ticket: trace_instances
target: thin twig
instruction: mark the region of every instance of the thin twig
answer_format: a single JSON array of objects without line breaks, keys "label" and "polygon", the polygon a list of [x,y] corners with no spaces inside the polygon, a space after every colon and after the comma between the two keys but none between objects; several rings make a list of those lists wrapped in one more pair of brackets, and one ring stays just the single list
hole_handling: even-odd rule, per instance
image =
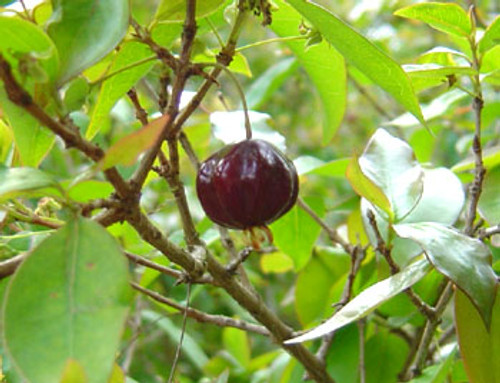
[{"label": "thin twig", "polygon": [[201,323],[207,323],[222,327],[232,327],[257,334],[267,336],[271,335],[265,327],[244,321],[235,319],[221,315],[216,315],[210,314],[191,308],[186,309],[186,307],[154,291],[144,288],[136,283],[132,283],[132,287],[159,302],[174,308],[182,312],[186,312],[189,317]]},{"label": "thin twig", "polygon": [[183,341],[186,329],[190,298],[191,294],[191,283],[189,282],[187,283],[186,302],[186,306],[184,310],[183,320],[181,327],[181,333],[178,345],[177,346],[168,381],[168,383],[172,383],[174,378],[176,367],[178,363],[180,357],[182,346]]}]

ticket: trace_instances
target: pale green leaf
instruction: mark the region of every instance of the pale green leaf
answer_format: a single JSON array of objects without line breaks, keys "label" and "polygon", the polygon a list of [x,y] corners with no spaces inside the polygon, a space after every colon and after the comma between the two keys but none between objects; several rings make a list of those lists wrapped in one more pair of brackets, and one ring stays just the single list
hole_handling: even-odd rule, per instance
[{"label": "pale green leaf", "polygon": [[389,331],[389,329],[381,329],[366,340],[365,351],[365,355],[366,383],[396,382],[399,381],[398,374],[404,366],[405,359],[409,348],[408,344],[399,336]]},{"label": "pale green leaf", "polygon": [[[322,103],[323,111],[323,144],[330,142],[340,125],[344,115],[346,106],[346,70],[343,57],[332,47],[325,41],[309,47],[306,49],[304,41],[287,41],[287,45],[296,56],[300,64],[304,68],[318,92]],[[303,13],[301,9],[297,8],[293,1],[288,1],[296,10],[282,0],[274,1],[279,9],[273,13],[273,23],[269,26],[275,33],[282,37],[298,36],[300,24],[304,21],[302,16],[309,17]]]},{"label": "pale green leaf", "polygon": [[340,178],[344,178],[349,164],[351,160],[350,158],[343,158],[328,162],[308,172],[309,173],[323,176],[328,177]]},{"label": "pale green leaf", "polygon": [[460,291],[456,291],[455,298],[455,323],[457,330],[460,351],[470,383],[500,383],[500,300],[497,295],[495,303],[493,307],[492,320],[489,332],[485,327],[484,322],[471,301],[467,296]]},{"label": "pale green leaf", "polygon": [[[132,41],[123,44],[120,50],[116,55],[107,74],[117,73],[103,82],[97,101],[92,113],[90,124],[86,132],[86,138],[91,139],[100,130],[115,103],[147,73],[154,65],[154,61],[141,62],[140,61],[152,56],[152,51],[144,44]],[[133,66],[134,63],[138,63],[141,65]]]},{"label": "pale green leaf", "polygon": [[[500,147],[498,145],[483,149],[483,166],[488,170],[492,169],[500,164]],[[456,173],[458,173],[475,169],[475,157],[471,156],[464,160],[454,165],[451,170]]]},{"label": "pale green leaf", "polygon": [[[274,237],[274,243],[279,249],[293,260],[295,270],[301,270],[307,263],[311,256],[313,247],[321,231],[321,227],[303,210],[295,205],[290,211],[270,226]],[[310,205],[320,217],[324,215],[324,208],[322,201],[314,199],[308,200],[307,201]]]},{"label": "pale green leaf", "polygon": [[3,36],[0,40],[0,51],[9,62],[16,68],[20,62],[27,64],[38,62],[41,66],[50,80],[55,80],[58,69],[59,61],[56,47],[50,38],[46,35],[42,29],[29,21],[14,17],[0,16],[0,36]]},{"label": "pale green leaf", "polygon": [[[186,12],[186,0],[162,0],[157,9],[155,17],[155,21],[175,21],[179,22],[184,21]],[[196,2],[196,18],[202,18],[216,11],[226,0],[203,0]]]},{"label": "pale green leaf", "polygon": [[267,102],[274,93],[285,81],[289,77],[296,71],[299,65],[297,60],[294,58],[287,58],[282,60],[270,67],[258,78],[254,81],[246,92],[246,100],[249,109],[254,109],[256,110],[263,106],[265,102]]},{"label": "pale green leaf", "polygon": [[18,196],[25,195],[29,192],[36,190],[48,188],[53,188],[53,194],[57,195],[61,195],[62,188],[55,179],[50,175],[42,171],[35,168],[20,167],[18,168],[0,168],[0,200],[17,197]]},{"label": "pale green leaf", "polygon": [[132,165],[140,154],[154,145],[171,117],[164,115],[136,131],[120,139],[107,150],[103,159],[98,164],[99,169],[106,169],[118,165]]},{"label": "pale green leaf", "polygon": [[59,383],[87,383],[88,381],[85,371],[82,366],[77,360],[71,358],[67,360],[67,361],[63,371],[62,377]]},{"label": "pale green leaf", "polygon": [[101,383],[107,381],[113,367],[130,301],[131,295],[127,262],[117,242],[98,223],[82,218],[76,218],[39,244],[20,266],[8,285],[2,310],[2,335],[8,358],[26,382],[49,383],[59,382],[68,359],[75,359],[83,367],[89,383]]},{"label": "pale green leaf", "polygon": [[421,198],[423,191],[423,172],[421,167],[415,157],[413,151],[409,145],[402,140],[391,135],[383,129],[378,129],[372,136],[359,160],[359,165],[363,173],[376,185],[380,188],[389,201],[392,213],[396,222],[402,219],[411,212]]},{"label": "pale green leaf", "polygon": [[[425,124],[418,101],[415,94],[408,76],[397,63],[371,42],[343,21],[325,9],[315,4],[302,0],[288,0],[289,3],[314,25],[328,42],[343,55],[346,60],[388,93],[418,119],[421,123]],[[324,70],[322,76],[324,82]]]},{"label": "pale green leaf", "polygon": [[60,57],[60,64],[58,82],[60,85],[98,61],[115,48],[126,34],[129,21],[129,1],[125,0],[53,0],[53,13],[47,24],[47,31],[57,47]]},{"label": "pale green leaf", "polygon": [[422,223],[397,224],[393,228],[399,236],[411,239],[418,243],[423,249],[431,262],[438,271],[449,278],[472,299],[487,327],[490,325],[493,302],[495,298],[497,278],[491,266],[492,256],[487,246],[479,240],[465,235],[452,228],[437,223],[426,222]]},{"label": "pale green leaf", "polygon": [[479,42],[479,52],[483,54],[495,46],[500,45],[500,16],[497,16],[493,22],[489,25],[484,34]]},{"label": "pale green leaf", "polygon": [[403,17],[422,21],[434,28],[440,31],[451,34],[463,37],[467,37],[471,34],[472,28],[470,19],[466,12],[458,5],[453,3],[425,2],[406,7],[395,12],[395,15]]},{"label": "pale green leaf", "polygon": [[248,336],[246,332],[236,328],[230,327],[226,327],[223,331],[222,336],[224,348],[234,357],[243,368],[248,368],[250,363],[251,359],[250,345]]},{"label": "pale green leaf", "polygon": [[500,223],[500,166],[497,166],[486,173],[482,187],[478,208],[481,215],[491,226]]},{"label": "pale green leaf", "polygon": [[5,161],[9,153],[12,146],[13,140],[13,135],[11,130],[8,125],[6,125],[4,121],[0,119],[0,163],[6,163],[3,161]]},{"label": "pale green leaf", "polygon": [[[457,103],[466,98],[469,97],[465,92],[457,89],[445,93],[435,99],[421,108],[424,116],[427,121],[440,117],[452,109]],[[408,113],[405,113],[398,117],[384,124],[384,125],[393,126],[404,128],[414,127],[419,125],[418,121],[415,117]]]},{"label": "pale green leaf", "polygon": [[353,156],[346,171],[346,177],[352,187],[358,195],[366,199],[386,213],[390,221],[393,221],[394,214],[389,200],[380,187],[364,174],[360,166],[357,158]]},{"label": "pale green leaf", "polygon": [[277,252],[267,253],[262,255],[260,259],[260,267],[264,273],[284,273],[293,269],[293,262],[291,258],[282,252]]},{"label": "pale green leaf", "polygon": [[320,325],[298,337],[285,341],[285,344],[301,343],[310,340],[318,338],[334,331],[346,325],[362,318],[371,312],[384,302],[406,289],[410,287],[426,275],[429,269],[429,264],[426,260],[422,259],[410,265],[399,273],[395,274],[388,278],[375,284],[364,290],[341,309],[332,317]]}]

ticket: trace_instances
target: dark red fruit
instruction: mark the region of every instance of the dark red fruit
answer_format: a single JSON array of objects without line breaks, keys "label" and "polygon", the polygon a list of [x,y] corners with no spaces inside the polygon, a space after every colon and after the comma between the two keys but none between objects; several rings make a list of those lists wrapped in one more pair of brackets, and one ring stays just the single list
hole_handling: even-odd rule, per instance
[{"label": "dark red fruit", "polygon": [[295,204],[298,193],[298,179],[296,170],[291,160],[270,143],[256,139],[249,139],[236,144],[227,146],[210,157],[201,165],[197,178],[197,194],[204,210],[210,219],[218,224],[229,228],[246,229],[271,223],[287,212]]}]

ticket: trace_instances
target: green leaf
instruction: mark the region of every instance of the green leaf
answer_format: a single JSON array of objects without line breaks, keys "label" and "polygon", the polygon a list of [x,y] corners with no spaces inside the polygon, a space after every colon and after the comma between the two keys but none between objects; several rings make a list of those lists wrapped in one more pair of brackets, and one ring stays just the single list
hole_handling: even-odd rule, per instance
[{"label": "green leaf", "polygon": [[265,104],[279,87],[296,71],[299,65],[297,60],[294,58],[287,58],[282,60],[270,67],[255,81],[252,84],[246,92],[246,100],[249,109],[257,110]]},{"label": "green leaf", "polygon": [[12,146],[13,140],[13,136],[11,130],[8,125],[6,125],[4,121],[0,119],[0,163],[5,163],[5,161],[9,153]]},{"label": "green leaf", "polygon": [[468,37],[472,32],[472,28],[470,19],[466,12],[458,5],[453,3],[426,2],[403,8],[394,13],[395,15],[403,17],[422,21],[434,28],[440,31],[462,37]]},{"label": "green leaf", "polygon": [[222,336],[223,340],[224,348],[229,352],[231,356],[235,358],[243,368],[248,369],[251,359],[250,346],[248,336],[246,332],[239,329],[230,327],[224,328]]},{"label": "green leaf", "polygon": [[376,185],[373,181],[364,174],[360,166],[357,158],[353,156],[346,171],[346,177],[350,184],[357,194],[366,199],[386,213],[389,218],[389,221],[393,221],[394,215],[390,202],[380,187]]},{"label": "green leaf", "polygon": [[410,383],[445,383],[448,376],[457,352],[457,347],[454,345],[452,351],[446,357],[444,361],[438,364],[427,367],[423,370],[422,375],[418,377],[411,380]]},{"label": "green leaf", "polygon": [[308,172],[309,173],[329,177],[340,178],[344,178],[348,167],[351,161],[351,158],[343,158],[328,162]]},{"label": "green leaf", "polygon": [[[427,121],[440,117],[446,113],[456,105],[460,101],[468,97],[469,97],[464,91],[456,89],[445,93],[422,107],[422,111]],[[413,116],[408,113],[406,113],[384,124],[385,125],[406,128],[418,126],[418,122]]]},{"label": "green leaf", "polygon": [[357,320],[362,318],[371,312],[381,304],[404,290],[410,287],[426,275],[429,269],[429,264],[424,258],[412,264],[398,273],[371,286],[363,291],[348,303],[332,317],[320,325],[302,335],[292,339],[285,341],[285,344],[301,343],[310,340],[321,337]]},{"label": "green leaf", "polygon": [[[450,82],[449,81],[450,76],[471,76],[478,73],[476,70],[470,67],[456,66],[447,66],[431,63],[427,63],[421,64],[404,65],[403,67],[405,71],[410,77],[414,87],[418,91]],[[421,109],[425,118],[426,116],[424,108]],[[429,121],[427,117],[425,121]]]},{"label": "green leaf", "polygon": [[398,382],[398,374],[404,366],[405,359],[409,348],[407,343],[400,337],[392,333],[387,329],[382,329],[369,338],[365,346],[365,357],[366,383]]},{"label": "green leaf", "polygon": [[168,115],[164,115],[136,131],[124,137],[119,140],[109,148],[104,157],[98,164],[99,168],[104,170],[117,165],[132,165],[140,154],[153,146],[158,139],[165,126],[168,122],[170,118]]},{"label": "green leaf", "polygon": [[48,153],[54,144],[55,138],[54,134],[49,130],[41,125],[36,119],[26,112],[23,108],[19,107],[8,100],[4,87],[0,85],[0,104],[8,118],[8,120],[13,132],[15,145],[19,153],[21,164],[24,166],[38,167],[38,166]]},{"label": "green leaf", "polygon": [[52,176],[40,170],[33,168],[0,168],[0,200],[14,198],[18,196],[25,195],[31,191],[48,188],[52,188],[56,190],[53,194],[60,196],[62,193],[62,188]]},{"label": "green leaf", "polygon": [[457,289],[455,296],[455,321],[460,349],[460,353],[464,362],[466,371],[470,382],[479,383],[500,383],[500,300],[497,296],[493,309],[491,326],[488,332],[482,319],[478,313],[474,305],[466,295]]},{"label": "green leaf", "polygon": [[479,43],[478,48],[479,46],[479,53],[483,54],[492,48],[500,44],[500,16],[497,16],[493,22],[489,25]]},{"label": "green leaf", "polygon": [[276,251],[278,252],[267,253],[262,255],[260,259],[260,267],[264,273],[284,273],[293,269],[293,260],[287,255],[282,252]]},{"label": "green leaf", "polygon": [[497,225],[500,221],[500,192],[499,194],[500,186],[500,166],[497,166],[486,173],[483,184],[478,207],[480,215],[491,225]]},{"label": "green leaf", "polygon": [[[315,26],[329,43],[343,55],[346,60],[388,93],[407,110],[415,116],[421,123],[425,125],[418,101],[415,94],[408,76],[399,65],[381,50],[343,21],[322,7],[303,0],[288,0],[288,2]],[[324,82],[324,71],[322,77]]]},{"label": "green leaf", "polygon": [[60,57],[60,65],[58,79],[60,85],[98,61],[114,49],[124,37],[128,27],[129,17],[129,1],[125,0],[53,0],[53,13],[47,24],[47,31],[57,47]]},{"label": "green leaf", "polygon": [[423,191],[423,171],[415,157],[413,151],[409,145],[402,140],[391,135],[383,129],[378,129],[371,138],[359,160],[359,165],[363,173],[376,185],[380,188],[389,201],[396,222],[402,219],[411,212],[421,198]]},{"label": "green leaf", "polygon": [[[483,166],[488,170],[492,169],[500,164],[500,147],[499,145],[483,149]],[[456,173],[458,173],[474,169],[475,167],[475,156],[470,156],[464,160],[454,165],[451,170]]]},{"label": "green leaf", "polygon": [[[300,64],[305,70],[317,90],[321,100],[323,108],[323,144],[330,142],[340,125],[344,115],[346,106],[346,70],[343,57],[325,41],[306,48],[303,41],[287,41],[287,45],[297,58]],[[282,0],[273,1],[280,8],[273,15],[273,22],[270,27],[277,35],[284,37],[297,36],[300,26],[303,22],[302,11],[296,7],[293,1],[288,1],[297,11]]]},{"label": "green leaf", "polygon": [[80,109],[84,104],[89,93],[89,85],[87,81],[84,77],[78,77],[73,80],[69,85],[64,94],[63,102],[65,106],[67,111],[75,111]]},{"label": "green leaf", "polygon": [[[97,101],[92,113],[91,120],[88,128],[86,132],[86,138],[91,139],[101,128],[115,103],[122,97],[154,66],[155,62],[151,61],[142,63],[140,61],[152,56],[152,51],[144,44],[132,41],[123,44],[120,50],[116,55],[107,74],[117,73],[103,82]],[[135,63],[141,63],[140,65],[134,66]]]},{"label": "green leaf", "polygon": [[487,246],[477,239],[468,237],[454,229],[437,223],[425,222],[424,223],[402,224],[395,225],[394,229],[399,236],[414,240],[422,247],[430,261],[438,271],[449,278],[472,299],[488,329],[491,322],[492,308],[496,292],[496,282],[497,278],[491,266],[492,256]]},{"label": "green leaf", "polygon": [[[168,317],[152,311],[145,310],[141,313],[143,318],[152,325],[153,324],[164,332],[165,332],[173,344],[177,344],[180,338],[181,330],[175,326],[175,325]],[[193,338],[187,333],[185,333],[182,348],[182,354],[185,355],[198,370],[202,371],[204,366],[209,360],[204,352]]]},{"label": "green leaf", "polygon": [[309,262],[299,273],[295,287],[295,308],[298,317],[302,325],[306,327],[315,321],[319,321],[332,312],[330,290],[338,280],[348,273],[350,266],[350,257],[342,251],[328,252],[320,252],[315,251]]},{"label": "green leaf", "polygon": [[359,352],[360,348],[359,343],[360,336],[358,327],[356,324],[352,324],[338,330],[333,338],[330,349],[327,355],[327,368],[328,372],[335,381],[349,383],[359,382]]},{"label": "green leaf", "polygon": [[[184,21],[186,12],[186,0],[162,0],[157,9],[155,17],[155,21],[177,21],[179,22]],[[203,0],[196,2],[196,18],[204,17],[216,11],[226,0]]]},{"label": "green leaf", "polygon": [[19,18],[13,17],[0,16],[0,35],[3,37],[0,40],[0,51],[13,66],[16,69],[19,63],[23,62],[27,64],[34,61],[39,63],[50,80],[54,81],[57,75],[59,62],[58,57],[57,50],[51,39],[45,34],[41,28],[30,22]]},{"label": "green leaf", "polygon": [[[311,256],[313,247],[321,231],[321,227],[303,210],[296,205],[286,214],[270,226],[273,234],[275,244],[278,248],[292,259],[294,263],[294,267],[296,271],[302,269],[307,263]],[[306,200],[320,217],[324,215],[324,207],[321,200]]]},{"label": "green leaf", "polygon": [[83,367],[90,383],[106,382],[112,370],[131,296],[127,262],[115,240],[98,223],[82,218],[76,218],[42,242],[25,260],[12,278],[7,289],[2,309],[3,341],[9,359],[26,382],[47,383],[59,382],[68,359],[75,359]]},{"label": "green leaf", "polygon": [[65,365],[60,383],[87,383],[88,381],[86,376],[85,371],[82,366],[77,360],[71,358],[67,360]]}]

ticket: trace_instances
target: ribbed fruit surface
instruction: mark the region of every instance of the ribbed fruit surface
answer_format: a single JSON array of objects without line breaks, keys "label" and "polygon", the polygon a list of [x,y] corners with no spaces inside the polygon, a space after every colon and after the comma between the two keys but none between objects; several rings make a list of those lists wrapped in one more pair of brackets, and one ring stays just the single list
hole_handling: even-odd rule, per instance
[{"label": "ribbed fruit surface", "polygon": [[287,212],[295,204],[298,193],[298,179],[296,170],[292,162],[274,146],[266,141],[255,139],[250,139],[228,146],[217,152],[203,162],[198,173],[196,185],[198,197],[204,210],[210,219],[218,224],[229,228],[246,229],[271,223]]}]

